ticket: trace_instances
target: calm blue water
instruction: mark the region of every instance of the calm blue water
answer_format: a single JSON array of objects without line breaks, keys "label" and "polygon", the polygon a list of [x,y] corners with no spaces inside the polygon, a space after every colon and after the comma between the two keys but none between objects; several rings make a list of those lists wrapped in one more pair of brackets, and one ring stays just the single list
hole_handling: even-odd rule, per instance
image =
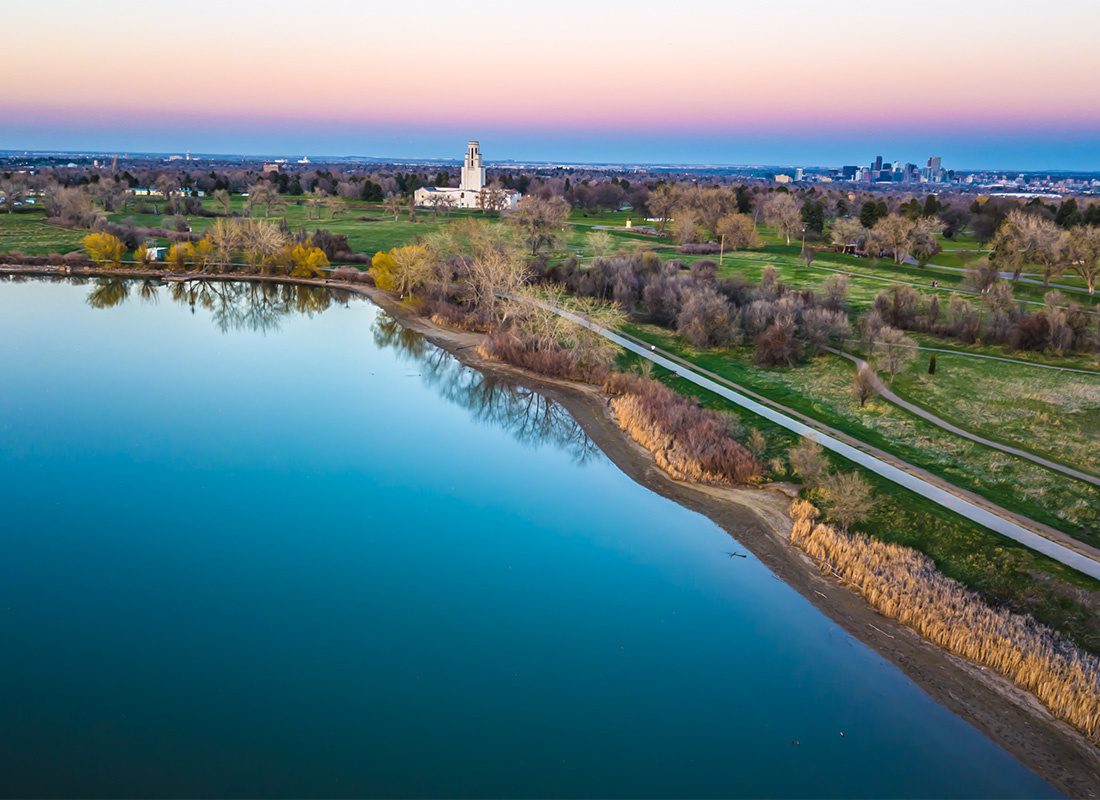
[{"label": "calm blue water", "polygon": [[266,296],[253,287],[214,286],[191,307],[160,287],[154,302],[111,286],[0,282],[0,793],[7,795],[222,796],[1047,796],[1051,789],[772,576],[757,560],[726,557],[738,545],[710,521],[634,484],[585,441],[566,414],[534,393],[492,383],[400,329],[365,301]]}]

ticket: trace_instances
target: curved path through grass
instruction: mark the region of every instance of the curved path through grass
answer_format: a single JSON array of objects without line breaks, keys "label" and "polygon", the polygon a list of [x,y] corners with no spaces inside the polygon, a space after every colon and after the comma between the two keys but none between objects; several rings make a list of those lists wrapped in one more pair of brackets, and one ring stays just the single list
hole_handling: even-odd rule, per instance
[{"label": "curved path through grass", "polygon": [[942,429],[990,448],[1023,458],[1076,479],[1100,486],[1100,477],[1092,475],[1013,446],[1002,444],[966,430],[942,419],[931,412],[897,395],[880,380],[876,372],[860,357],[832,347],[824,347],[827,351],[854,362],[858,369],[867,366],[870,371],[876,391],[880,397]]}]

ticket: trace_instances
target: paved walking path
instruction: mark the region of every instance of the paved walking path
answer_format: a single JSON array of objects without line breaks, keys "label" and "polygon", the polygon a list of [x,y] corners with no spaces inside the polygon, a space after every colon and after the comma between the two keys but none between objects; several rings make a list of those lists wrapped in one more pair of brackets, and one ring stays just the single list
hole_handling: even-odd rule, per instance
[{"label": "paved walking path", "polygon": [[852,437],[778,404],[674,355],[628,335],[606,329],[581,315],[543,303],[543,307],[592,331],[628,350],[790,431],[818,442],[824,447],[956,513],[1093,578],[1100,580],[1100,551],[1051,527],[1001,508],[978,495],[956,487],[929,473]]},{"label": "paved walking path", "polygon": [[967,439],[1000,451],[1023,458],[1076,479],[1100,486],[1100,477],[1095,476],[1018,448],[993,441],[950,423],[921,407],[896,395],[881,381],[876,373],[864,360],[853,354],[826,346],[825,350],[854,362],[858,368],[868,367],[876,390],[879,396],[940,428]]}]

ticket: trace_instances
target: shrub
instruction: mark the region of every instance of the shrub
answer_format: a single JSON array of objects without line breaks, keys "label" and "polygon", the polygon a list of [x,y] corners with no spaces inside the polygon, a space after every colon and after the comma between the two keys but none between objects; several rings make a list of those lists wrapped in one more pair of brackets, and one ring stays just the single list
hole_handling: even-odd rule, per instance
[{"label": "shrub", "polygon": [[857,471],[848,473],[835,473],[825,478],[820,484],[817,491],[825,503],[827,518],[839,524],[843,530],[847,530],[852,524],[865,520],[875,504],[871,487]]},{"label": "shrub", "polygon": [[789,448],[788,455],[791,469],[803,482],[809,488],[816,488],[827,475],[829,466],[822,447],[814,440],[807,438],[802,438],[797,446]]},{"label": "shrub", "polygon": [[334,268],[330,274],[333,280],[348,282],[358,282],[361,271],[353,267],[345,267]]},{"label": "shrub", "polygon": [[532,339],[522,337],[515,332],[498,328],[489,333],[478,348],[479,354],[487,358],[495,359],[551,377],[592,382],[602,381],[606,373],[602,365],[586,363],[578,349],[563,349],[559,347],[541,347]]},{"label": "shrub", "polygon": [[754,359],[758,365],[775,367],[780,366],[790,367],[796,364],[801,359],[802,351],[802,345],[795,336],[795,330],[792,324],[775,323],[770,326],[754,338]]},{"label": "shrub", "polygon": [[705,243],[691,243],[683,244],[678,247],[678,252],[686,254],[697,254],[702,255],[719,254],[721,250],[720,244],[713,242],[707,242]]},{"label": "shrub", "polygon": [[680,312],[677,318],[677,332],[696,348],[725,347],[740,340],[740,314],[732,309],[728,301],[713,288],[693,288],[685,292]]},{"label": "shrub", "polygon": [[117,237],[108,233],[91,233],[82,238],[82,243],[88,255],[95,264],[119,266],[124,250],[123,242]]}]

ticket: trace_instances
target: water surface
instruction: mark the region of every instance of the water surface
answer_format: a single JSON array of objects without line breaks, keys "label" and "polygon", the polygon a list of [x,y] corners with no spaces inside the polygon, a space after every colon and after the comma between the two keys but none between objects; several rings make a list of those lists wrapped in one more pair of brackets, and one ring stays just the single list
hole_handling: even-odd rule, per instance
[{"label": "water surface", "polygon": [[0,284],[0,792],[6,795],[219,796],[804,796],[1015,797],[1051,795],[1051,789],[980,733],[932,700],[884,659],[851,638],[755,560],[728,557],[741,546],[711,522],[633,483],[588,442],[564,410],[531,391],[486,379],[402,328],[365,301],[291,290],[227,284],[187,290],[136,284],[29,282]]}]

